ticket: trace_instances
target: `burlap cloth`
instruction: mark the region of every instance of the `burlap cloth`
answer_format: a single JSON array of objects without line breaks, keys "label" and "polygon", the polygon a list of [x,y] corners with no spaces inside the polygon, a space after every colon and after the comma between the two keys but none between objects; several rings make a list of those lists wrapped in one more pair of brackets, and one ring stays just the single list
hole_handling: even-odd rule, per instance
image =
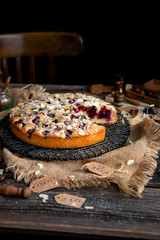
[{"label": "burlap cloth", "polygon": [[[30,159],[14,154],[5,148],[1,149],[1,154],[0,159],[4,158],[5,163],[8,171],[12,171],[16,180],[18,181],[23,180],[28,184],[35,179],[46,175],[53,174],[57,177],[60,185],[67,188],[79,188],[84,186],[93,187],[102,186],[106,187],[111,183],[117,184],[121,192],[127,195],[131,195],[136,197],[140,197],[144,187],[150,179],[154,172],[157,165],[156,159],[158,155],[158,151],[160,148],[160,128],[158,124],[148,116],[140,114],[135,117],[131,117],[128,113],[124,113],[128,117],[131,128],[131,133],[126,144],[122,147],[104,154],[98,157],[82,160],[55,161],[51,162]],[[29,89],[13,89],[9,90],[9,94],[12,96],[13,106],[25,99],[35,97],[46,93],[42,86],[30,86]],[[92,173],[87,170],[83,166],[91,161],[96,161],[114,169],[113,173],[109,178]],[[0,118],[2,118],[9,112],[8,111],[0,113]]]}]

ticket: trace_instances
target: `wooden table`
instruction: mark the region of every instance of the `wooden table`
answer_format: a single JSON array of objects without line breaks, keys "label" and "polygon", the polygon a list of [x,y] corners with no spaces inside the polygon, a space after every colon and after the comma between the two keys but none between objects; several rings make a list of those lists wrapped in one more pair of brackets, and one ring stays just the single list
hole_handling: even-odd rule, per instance
[{"label": "wooden table", "polygon": [[[139,199],[132,197],[127,197],[120,193],[116,185],[112,184],[107,188],[97,187],[99,188],[87,188],[87,187],[76,190],[68,190],[64,188],[57,188],[44,192],[49,195],[49,199],[45,204],[37,193],[32,193],[31,197],[27,199],[24,199],[16,197],[10,197],[0,196],[0,233],[2,237],[22,235],[24,240],[30,234],[34,234],[34,237],[38,238],[42,235],[49,236],[63,236],[65,240],[68,236],[70,240],[79,237],[90,239],[129,239],[133,238],[140,239],[160,239],[160,156],[158,160],[158,166],[153,177],[145,188],[142,194],[143,198]],[[68,193],[87,198],[86,202],[80,209],[59,205],[54,200],[54,195],[63,192]],[[0,186],[7,183],[16,186],[23,187],[27,185],[23,182],[16,182],[13,178],[12,174],[7,174],[5,182],[0,183]],[[93,207],[86,210],[86,206]],[[0,168],[4,167],[2,162]]]}]

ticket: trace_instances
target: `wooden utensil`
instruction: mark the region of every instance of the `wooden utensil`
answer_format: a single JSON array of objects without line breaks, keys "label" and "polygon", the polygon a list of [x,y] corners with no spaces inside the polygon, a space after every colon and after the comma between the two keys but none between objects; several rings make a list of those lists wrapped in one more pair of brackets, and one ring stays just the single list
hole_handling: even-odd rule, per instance
[{"label": "wooden utensil", "polygon": [[124,100],[125,100],[130,103],[134,105],[139,106],[141,105],[140,102],[134,99],[126,97],[127,96],[124,96]]},{"label": "wooden utensil", "polygon": [[14,186],[8,185],[4,186],[0,186],[0,195],[9,196],[9,197],[11,196],[15,196],[25,198],[29,198],[31,195],[31,191],[28,187],[24,188],[19,188]]},{"label": "wooden utensil", "polygon": [[2,92],[5,92],[7,89],[10,82],[11,78],[9,75],[2,89]]}]

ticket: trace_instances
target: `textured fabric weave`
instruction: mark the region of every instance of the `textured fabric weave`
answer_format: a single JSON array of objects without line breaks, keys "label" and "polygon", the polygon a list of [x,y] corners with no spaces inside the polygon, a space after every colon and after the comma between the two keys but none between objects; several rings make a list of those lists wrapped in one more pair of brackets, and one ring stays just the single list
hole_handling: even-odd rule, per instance
[{"label": "textured fabric weave", "polygon": [[[14,154],[4,147],[2,154],[8,170],[13,172],[14,178],[18,181],[24,180],[28,185],[35,179],[46,175],[53,174],[57,177],[60,185],[67,188],[79,188],[84,186],[93,187],[97,187],[100,185],[106,187],[111,183],[117,184],[121,192],[125,194],[137,197],[141,197],[141,194],[145,186],[154,172],[157,165],[156,159],[158,156],[158,151],[160,148],[160,128],[158,124],[148,116],[140,114],[135,117],[131,117],[128,113],[124,113],[128,118],[131,128],[131,133],[125,146],[102,155],[98,157],[82,160],[54,161],[50,162],[25,158]],[[95,161],[105,165],[114,169],[113,173],[109,178],[92,173],[87,170],[83,166],[91,161]],[[15,105],[19,102],[18,98],[18,94],[15,94],[17,98]],[[24,98],[22,93],[20,101]],[[29,97],[29,93],[28,96],[25,89],[25,95]],[[2,118],[4,114],[0,116]]]}]

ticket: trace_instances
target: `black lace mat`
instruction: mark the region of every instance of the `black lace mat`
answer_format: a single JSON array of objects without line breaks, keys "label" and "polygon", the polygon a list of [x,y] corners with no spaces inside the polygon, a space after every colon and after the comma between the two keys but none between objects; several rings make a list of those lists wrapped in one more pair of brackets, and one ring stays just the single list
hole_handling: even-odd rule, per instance
[{"label": "black lace mat", "polygon": [[96,157],[101,155],[112,150],[119,148],[124,145],[127,140],[130,133],[130,126],[128,121],[118,109],[117,111],[118,119],[117,123],[109,125],[109,124],[104,125],[106,129],[106,136],[104,140],[96,144],[90,146],[78,148],[66,149],[59,149],[43,148],[31,145],[22,141],[15,136],[11,131],[9,127],[9,118],[7,115],[4,119],[0,120],[0,139],[2,146],[8,148],[11,152],[19,154],[23,157],[27,157],[32,159],[36,159],[48,161],[59,160],[75,160]]}]

